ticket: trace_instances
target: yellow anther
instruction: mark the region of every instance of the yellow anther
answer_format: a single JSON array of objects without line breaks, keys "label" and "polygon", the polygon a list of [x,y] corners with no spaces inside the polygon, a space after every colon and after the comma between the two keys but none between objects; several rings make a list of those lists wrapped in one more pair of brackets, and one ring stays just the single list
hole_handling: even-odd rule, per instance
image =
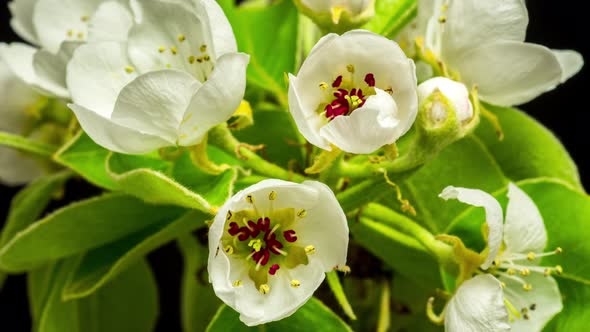
[{"label": "yellow anther", "polygon": [[254,239],[249,242],[248,246],[253,248],[256,252],[259,252],[261,249],[262,245],[262,241],[259,239]]},{"label": "yellow anther", "polygon": [[83,22],[85,22],[89,21],[90,17],[86,15],[82,16],[81,16],[80,20]]},{"label": "yellow anther", "polygon": [[196,60],[196,57],[191,55],[191,56],[188,57],[188,61],[190,64],[194,64]]},{"label": "yellow anther", "polygon": [[203,57],[198,57],[197,60],[198,63],[202,63],[203,61]]},{"label": "yellow anther", "polygon": [[302,218],[306,217],[307,213],[308,212],[304,209],[302,209],[297,212],[297,216],[300,218]]},{"label": "yellow anther", "polygon": [[178,40],[179,42],[183,42],[187,39],[186,38],[184,34],[180,34],[179,36],[178,34]]},{"label": "yellow anther", "polygon": [[316,251],[315,247],[313,245],[309,245],[305,247],[305,252],[306,254],[311,255],[315,253]]},{"label": "yellow anther", "polygon": [[224,252],[229,255],[232,255],[234,252],[234,248],[230,245],[226,245],[228,246],[224,247]]},{"label": "yellow anther", "polygon": [[530,252],[527,254],[527,258],[530,262],[531,261],[535,260],[536,256],[534,252]]},{"label": "yellow anther", "polygon": [[299,280],[293,279],[290,283],[291,287],[296,288],[300,287],[301,283]]},{"label": "yellow anther", "polygon": [[521,269],[520,273],[522,276],[526,276],[530,275],[531,272],[530,271],[528,268],[526,268],[522,270]]},{"label": "yellow anther", "polygon": [[135,70],[134,68],[130,66],[126,66],[125,69],[125,71],[129,74],[133,73]]},{"label": "yellow anther", "polygon": [[531,284],[524,284],[523,287],[524,290],[526,291],[530,291],[534,288],[533,287]]},{"label": "yellow anther", "polygon": [[337,265],[336,270],[337,270],[345,274],[346,276],[346,274],[350,274],[351,272],[351,268],[349,266],[345,265],[341,267],[338,267]]},{"label": "yellow anther", "polygon": [[506,283],[505,282],[501,282],[501,286],[502,288],[506,288]]},{"label": "yellow anther", "polygon": [[561,265],[557,265],[555,268],[556,273],[559,275],[561,275],[563,273],[563,269]]},{"label": "yellow anther", "polygon": [[319,86],[321,90],[325,90],[329,88],[329,85],[325,82],[321,82],[319,85]]},{"label": "yellow anther", "polygon": [[164,66],[169,69],[171,68],[171,63],[170,65],[169,63]]},{"label": "yellow anther", "polygon": [[557,254],[561,254],[563,251],[564,250],[560,247],[558,247],[555,249],[555,253]]},{"label": "yellow anther", "polygon": [[166,51],[166,47],[162,46],[161,45],[158,49],[159,53],[164,53]]},{"label": "yellow anther", "polygon": [[270,289],[270,286],[267,284],[262,284],[259,288],[260,293],[264,295],[269,293]]},{"label": "yellow anther", "polygon": [[172,54],[175,55],[177,54],[177,48],[173,46],[173,47],[170,48]]},{"label": "yellow anther", "polygon": [[246,196],[246,201],[251,204],[255,203],[254,202],[254,199],[252,195],[250,194]]},{"label": "yellow anther", "polygon": [[352,64],[348,64],[346,67],[347,71],[350,73],[354,73],[355,71],[355,66]]},{"label": "yellow anther", "polygon": [[277,196],[277,193],[275,191],[271,191],[269,195],[269,200],[273,201],[276,200]]},{"label": "yellow anther", "polygon": [[75,31],[71,29],[67,31],[67,36],[69,37],[73,37],[75,32]]},{"label": "yellow anther", "polygon": [[544,270],[544,276],[546,277],[551,275],[551,269],[547,268]]},{"label": "yellow anther", "polygon": [[210,61],[210,56],[209,55],[205,55],[203,58],[204,61]]},{"label": "yellow anther", "polygon": [[439,23],[443,24],[446,23],[447,20],[446,16],[443,15],[438,18]]},{"label": "yellow anther", "polygon": [[448,4],[444,4],[441,6],[441,10],[442,12],[446,12],[448,9]]},{"label": "yellow anther", "polygon": [[200,51],[203,53],[207,51],[207,45],[204,44],[200,46]]},{"label": "yellow anther", "polygon": [[83,32],[79,32],[77,35],[77,38],[80,39],[84,39],[84,34]]},{"label": "yellow anther", "polygon": [[226,216],[226,220],[228,220],[232,218],[233,214],[231,211],[228,211]]},{"label": "yellow anther", "polygon": [[233,284],[234,287],[239,287],[243,285],[243,282],[240,280],[236,280]]},{"label": "yellow anther", "polygon": [[510,275],[515,275],[516,273],[517,272],[513,269],[508,269],[506,272]]}]

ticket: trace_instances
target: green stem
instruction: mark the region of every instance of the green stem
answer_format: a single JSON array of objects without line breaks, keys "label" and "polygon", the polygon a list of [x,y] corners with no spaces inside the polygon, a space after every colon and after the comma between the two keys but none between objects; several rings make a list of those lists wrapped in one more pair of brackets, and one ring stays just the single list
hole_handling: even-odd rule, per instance
[{"label": "green stem", "polygon": [[24,152],[28,152],[45,158],[49,158],[58,150],[57,146],[42,143],[34,141],[30,139],[17,135],[12,134],[5,132],[0,132],[0,145],[2,145],[14,148]]},{"label": "green stem", "polygon": [[399,230],[404,233],[413,237],[435,258],[444,265],[449,264],[453,264],[453,258],[452,247],[444,243],[437,240],[434,235],[414,221],[403,215],[395,211],[381,205],[374,203],[370,203],[362,211],[362,216],[378,221],[384,222]]},{"label": "green stem", "polygon": [[223,150],[229,154],[234,156],[238,151],[244,159],[243,164],[253,170],[258,174],[273,178],[291,181],[301,182],[307,179],[304,176],[287,170],[281,167],[267,161],[252,151],[248,149],[232,135],[226,124],[222,124],[209,131],[209,140],[211,144]]},{"label": "green stem", "polygon": [[357,318],[347,298],[338,275],[338,271],[335,270],[330,272],[326,273],[328,284],[338,302],[346,315],[352,320],[356,320]]},{"label": "green stem", "polygon": [[349,213],[371,202],[376,201],[389,191],[391,188],[385,181],[382,176],[374,176],[374,177],[359,183],[336,195],[339,202],[345,213]]}]

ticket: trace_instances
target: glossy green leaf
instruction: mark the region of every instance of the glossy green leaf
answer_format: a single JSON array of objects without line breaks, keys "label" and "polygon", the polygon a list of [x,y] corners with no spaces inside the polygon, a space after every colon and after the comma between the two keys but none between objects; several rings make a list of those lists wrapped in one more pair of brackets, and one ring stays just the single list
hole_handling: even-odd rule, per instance
[{"label": "glossy green leaf", "polygon": [[116,185],[107,173],[105,165],[106,159],[110,152],[93,142],[89,136],[82,132],[80,132],[57,152],[53,157],[54,161],[76,172],[93,184],[106,189],[112,190],[116,189]]},{"label": "glossy green leaf", "polygon": [[[143,261],[132,266],[127,270],[92,296],[81,300],[63,301],[61,297],[62,289],[69,275],[76,264],[76,257],[58,263],[47,268],[31,272],[29,276],[29,295],[30,301],[33,305],[33,317],[35,330],[41,332],[105,332],[130,331],[145,332],[152,331],[155,325],[158,309],[157,287],[149,266]],[[52,275],[49,279],[46,274]]]},{"label": "glossy green leaf", "polygon": [[375,0],[375,9],[376,15],[366,24],[362,28],[381,34],[389,38],[393,38],[408,24],[416,17],[417,14],[418,0]]},{"label": "glossy green leaf", "polygon": [[[282,320],[264,325],[264,329],[268,332],[299,331],[303,332],[320,330],[323,332],[330,332],[353,331],[342,320],[320,301],[315,298],[311,298],[308,302],[292,315]],[[219,310],[213,320],[207,328],[206,332],[223,332],[230,331],[234,332],[249,331],[258,331],[258,327],[250,328],[243,324],[239,319],[239,315],[236,311],[224,305]]]},{"label": "glossy green leaf", "polygon": [[109,243],[134,233],[150,225],[176,219],[184,211],[177,207],[149,205],[135,198],[120,194],[111,194],[71,204],[57,211],[30,226],[11,239],[0,251],[0,267],[8,271],[19,272],[31,269],[51,260],[71,255]]},{"label": "glossy green leaf", "polygon": [[148,227],[119,240],[91,250],[84,254],[79,264],[65,286],[62,297],[67,300],[87,296],[95,292],[109,281],[117,276],[130,265],[140,260],[150,252],[182,235],[186,234],[197,228],[202,226],[205,220],[211,217],[194,210],[175,220],[169,220],[148,226]]},{"label": "glossy green leaf", "polygon": [[476,135],[481,139],[495,159],[506,176],[514,181],[518,181],[530,178],[545,177],[559,178],[583,190],[581,185],[577,167],[567,151],[556,136],[541,124],[523,112],[515,109],[486,106],[497,116],[504,134],[504,139],[500,141],[491,123],[484,119],[476,131]]},{"label": "glossy green leaf", "polygon": [[[590,266],[584,263],[590,259],[590,230],[587,226],[588,222],[587,217],[590,213],[590,198],[562,180],[544,178],[520,181],[516,184],[529,195],[538,207],[544,220],[548,235],[548,244],[546,250],[550,251],[558,247],[563,248],[564,254],[542,258],[541,265],[546,266],[563,265],[564,273],[560,276],[555,276],[560,286],[564,302],[564,310],[552,321],[552,326],[559,327],[556,331],[571,331],[584,330],[588,323],[587,305],[590,301]],[[484,245],[480,230],[481,225],[484,221],[481,209],[471,208],[457,218],[451,225],[450,232],[461,236],[469,246],[482,249]],[[506,189],[493,193],[500,203],[505,207],[507,202]]]},{"label": "glossy green leaf", "polygon": [[276,94],[282,104],[286,104],[286,94],[285,73],[295,71],[296,36],[297,36],[298,13],[292,1],[283,0],[269,6],[254,6],[240,7],[235,5],[233,0],[221,0],[219,2],[228,18],[236,35],[239,50],[251,56],[247,74],[248,82]]},{"label": "glossy green leaf", "polygon": [[206,245],[198,242],[194,237],[189,235],[181,237],[178,242],[180,248],[184,257],[184,267],[181,290],[181,306],[182,326],[184,332],[199,332],[204,331],[215,315],[222,302],[215,294],[212,287],[209,283],[207,269],[208,249]]}]

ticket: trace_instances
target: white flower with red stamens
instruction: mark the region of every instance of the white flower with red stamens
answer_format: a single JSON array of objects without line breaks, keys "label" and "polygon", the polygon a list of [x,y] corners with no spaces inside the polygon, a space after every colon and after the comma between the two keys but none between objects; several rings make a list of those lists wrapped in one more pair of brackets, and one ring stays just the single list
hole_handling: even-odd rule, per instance
[{"label": "white flower with red stamens", "polygon": [[550,252],[542,253],[547,243],[547,236],[543,220],[538,209],[530,197],[514,184],[510,184],[508,192],[509,200],[504,225],[501,206],[491,195],[479,190],[448,187],[439,195],[445,199],[455,199],[471,205],[485,208],[488,228],[488,253],[481,268],[489,274],[479,275],[463,283],[455,295],[447,305],[445,312],[445,329],[450,332],[469,331],[498,331],[507,330],[529,332],[541,331],[547,322],[562,310],[562,302],[557,283],[551,274],[562,274],[562,266],[550,267],[539,266],[539,258],[560,253],[560,248]]},{"label": "white flower with red stamens", "polygon": [[481,100],[497,105],[508,106],[523,104],[554,88],[574,75],[582,68],[584,61],[579,53],[569,50],[553,50],[540,45],[524,42],[528,20],[527,10],[524,0],[420,0],[419,15],[416,24],[418,30],[409,34],[423,35],[426,48],[433,52],[437,58],[447,64],[452,71],[456,71],[467,86],[478,85]]},{"label": "white flower with red stamens", "polygon": [[183,2],[172,2],[159,0],[131,1],[136,21],[125,36],[126,42],[100,42],[85,44],[78,48],[68,66],[67,80],[74,104],[70,105],[85,132],[97,143],[113,151],[131,154],[142,154],[167,146],[191,146],[201,142],[210,128],[228,120],[241,103],[245,91],[248,54],[238,53],[234,34],[222,10],[214,0],[199,0]]},{"label": "white flower with red stamens", "polygon": [[417,100],[415,67],[413,61],[408,59],[396,43],[372,32],[360,30],[353,30],[342,35],[330,34],[324,37],[316,44],[303,64],[297,76],[289,75],[289,101],[290,111],[294,118],[300,131],[309,142],[325,150],[330,150],[333,145],[344,151],[359,154],[371,153],[383,146],[393,143],[410,129],[417,115]]},{"label": "white flower with red stamens", "polygon": [[323,281],[326,272],[345,266],[347,253],[349,231],[346,218],[332,191],[322,183],[309,181],[299,184],[277,180],[265,180],[238,193],[226,202],[219,211],[209,231],[209,256],[208,269],[215,293],[228,305],[240,313],[240,319],[246,324],[251,326],[282,319],[292,314],[308,300]]},{"label": "white flower with red stamens", "polygon": [[69,94],[66,84],[66,66],[76,48],[87,41],[106,40],[118,40],[125,35],[132,22],[132,17],[120,0],[15,0],[9,3],[9,8],[12,14],[11,25],[16,33],[34,46],[18,42],[8,44],[0,44],[0,55],[17,76],[26,83],[33,86],[42,93],[54,97],[69,98]]}]

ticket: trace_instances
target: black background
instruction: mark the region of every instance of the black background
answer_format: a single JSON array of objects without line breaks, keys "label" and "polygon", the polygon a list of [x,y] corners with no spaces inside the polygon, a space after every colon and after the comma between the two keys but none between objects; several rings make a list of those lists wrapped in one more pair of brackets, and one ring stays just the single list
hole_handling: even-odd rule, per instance
[{"label": "black background", "polygon": [[[590,128],[587,118],[589,110],[588,101],[589,70],[587,65],[580,73],[565,84],[552,91],[521,107],[555,133],[561,140],[578,164],[583,182],[586,188],[590,185],[590,157],[588,157],[588,135]],[[588,19],[585,2],[571,0],[555,2],[532,0],[527,2],[530,18],[527,41],[541,44],[554,49],[576,49],[586,58],[590,55],[588,38],[583,29]],[[149,255],[149,260],[155,272],[160,289],[160,315],[157,331],[180,331],[180,314],[178,297],[182,262],[179,254],[174,245],[170,244]],[[3,331],[30,331],[30,321],[26,296],[26,281],[24,276],[10,276],[0,292],[0,322]],[[0,7],[0,41],[15,41],[19,38],[9,28],[9,15],[5,0],[3,3]],[[68,185],[66,198],[88,197],[100,192],[80,181],[73,181]],[[4,220],[12,196],[17,192],[18,188],[8,188],[0,186],[0,220]]]}]

